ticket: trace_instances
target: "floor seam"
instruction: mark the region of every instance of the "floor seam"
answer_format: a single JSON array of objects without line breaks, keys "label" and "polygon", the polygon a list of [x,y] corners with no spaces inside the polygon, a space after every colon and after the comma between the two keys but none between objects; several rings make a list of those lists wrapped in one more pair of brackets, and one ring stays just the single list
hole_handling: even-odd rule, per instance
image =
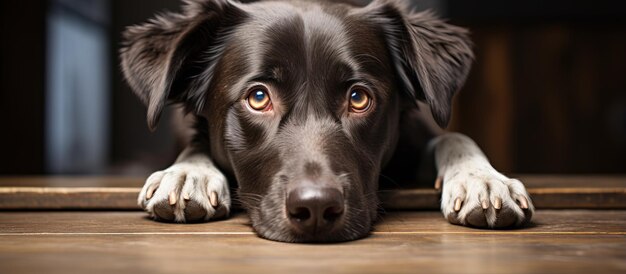
[{"label": "floor seam", "polygon": [[[15,233],[0,233],[0,236],[70,236],[74,235],[78,236],[101,235],[257,235],[253,232],[17,232]],[[517,232],[513,233],[473,232],[452,232],[430,231],[420,231],[418,232],[373,232],[372,235],[431,235],[435,234],[448,235],[492,235],[496,236],[501,235],[626,235],[626,231],[614,232]]]}]

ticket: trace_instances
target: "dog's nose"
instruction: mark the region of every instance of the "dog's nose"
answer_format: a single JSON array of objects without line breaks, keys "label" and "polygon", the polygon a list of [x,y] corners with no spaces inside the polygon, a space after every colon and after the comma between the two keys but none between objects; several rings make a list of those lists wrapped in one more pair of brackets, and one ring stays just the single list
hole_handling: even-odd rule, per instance
[{"label": "dog's nose", "polygon": [[332,188],[312,187],[300,187],[293,190],[288,194],[286,205],[291,224],[298,230],[307,234],[316,234],[330,231],[338,225],[344,212],[344,203],[342,194],[339,190]]}]

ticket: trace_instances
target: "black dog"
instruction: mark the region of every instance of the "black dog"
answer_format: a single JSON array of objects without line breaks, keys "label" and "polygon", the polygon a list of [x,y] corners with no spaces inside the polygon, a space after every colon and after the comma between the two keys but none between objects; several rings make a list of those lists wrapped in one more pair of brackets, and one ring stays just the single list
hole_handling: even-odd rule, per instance
[{"label": "black dog", "polygon": [[[495,171],[474,142],[460,134],[433,135],[428,126],[429,117],[442,127],[448,123],[452,97],[463,84],[473,57],[467,30],[447,24],[429,13],[415,13],[395,1],[378,0],[366,6],[351,5],[345,1],[264,1],[244,3],[224,0],[187,0],[181,13],[163,14],[142,25],[131,27],[124,33],[125,43],[121,51],[122,66],[129,84],[148,107],[148,125],[153,130],[167,102],[180,103],[196,118],[196,136],[174,165],[149,177],[138,199],[140,205],[156,218],[180,222],[208,220],[228,216],[231,203],[226,175],[235,177],[240,200],[249,213],[254,228],[259,235],[272,240],[296,242],[353,240],[367,235],[377,217],[379,173],[391,161],[390,171],[402,163],[404,155],[414,160],[429,150],[433,153],[440,180],[444,180],[441,210],[451,223],[481,227],[499,227],[520,225],[532,217],[533,206],[522,184]],[[415,172],[418,162],[413,167],[402,172]],[[418,101],[427,104],[418,110]]]}]

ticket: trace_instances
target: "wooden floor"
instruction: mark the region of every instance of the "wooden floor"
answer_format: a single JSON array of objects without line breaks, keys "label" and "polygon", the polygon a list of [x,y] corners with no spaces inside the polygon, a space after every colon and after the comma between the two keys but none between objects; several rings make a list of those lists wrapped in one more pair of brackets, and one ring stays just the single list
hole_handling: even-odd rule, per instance
[{"label": "wooden floor", "polygon": [[145,178],[75,177],[0,177],[0,274],[11,273],[224,273],[439,273],[626,273],[626,176],[573,176],[521,175],[538,210],[531,226],[516,230],[479,230],[448,224],[437,210],[422,211],[439,207],[440,193],[432,189],[398,189],[379,193],[384,206],[387,210],[402,209],[412,211],[391,211],[383,217],[369,237],[357,241],[335,244],[287,244],[260,239],[253,232],[244,213],[237,214],[228,220],[201,224],[171,224],[154,222],[136,207],[136,196]]},{"label": "wooden floor", "polygon": [[240,213],[228,220],[201,224],[173,224],[153,222],[143,213],[136,211],[50,211],[39,212],[11,211],[0,212],[0,273],[217,273],[230,272],[255,273],[527,273],[626,273],[626,210],[538,210],[533,226],[522,229],[495,231],[474,229],[450,225],[436,211],[390,212],[377,225],[373,234],[362,240],[336,244],[286,244],[260,239],[253,233],[244,214]]},{"label": "wooden floor", "polygon": [[[139,210],[136,200],[139,192],[145,181],[145,177],[86,177],[46,176],[44,177],[0,177],[0,210],[30,209],[37,210],[41,209],[52,210]],[[570,175],[520,175],[516,177],[523,181],[526,186],[536,208],[545,209],[626,209],[626,175],[596,175],[592,176]],[[407,182],[408,188],[388,190],[381,190],[379,194],[384,208],[405,210],[422,209],[439,210],[441,193],[431,186],[427,188],[418,188]],[[421,186],[429,186],[426,182]]]}]

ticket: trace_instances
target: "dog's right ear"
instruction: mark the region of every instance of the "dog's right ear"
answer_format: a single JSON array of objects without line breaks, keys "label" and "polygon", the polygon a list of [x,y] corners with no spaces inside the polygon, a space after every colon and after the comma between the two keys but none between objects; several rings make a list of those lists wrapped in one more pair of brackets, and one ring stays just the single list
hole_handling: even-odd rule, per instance
[{"label": "dog's right ear", "polygon": [[473,59],[472,44],[467,30],[447,23],[430,12],[416,12],[408,6],[408,1],[394,0],[376,0],[364,8],[365,14],[381,27],[402,88],[412,99],[426,102],[429,106],[434,119],[440,127],[444,128],[450,120],[453,96],[462,86],[469,72]]},{"label": "dog's right ear", "polygon": [[147,105],[147,122],[151,131],[155,129],[163,109],[167,102],[183,103],[187,111],[200,112],[204,103],[206,93],[211,79],[213,64],[221,53],[219,44],[224,33],[228,33],[228,29],[238,24],[245,17],[245,13],[236,4],[226,0],[186,0],[181,13],[167,13],[159,15],[144,24],[128,27],[123,34],[123,46],[120,51],[121,63],[124,76],[136,95]]}]

